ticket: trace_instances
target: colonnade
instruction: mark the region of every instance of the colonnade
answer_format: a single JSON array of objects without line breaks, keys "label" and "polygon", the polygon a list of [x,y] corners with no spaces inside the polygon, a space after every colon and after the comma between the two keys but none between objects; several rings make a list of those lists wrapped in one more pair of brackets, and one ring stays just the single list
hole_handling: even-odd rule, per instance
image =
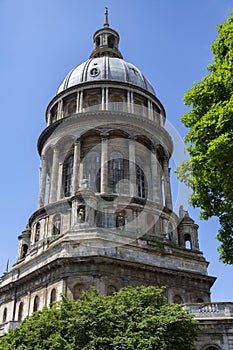
[{"label": "colonnade", "polygon": [[[99,101],[98,106],[98,110],[113,110],[112,105],[111,107],[112,98],[116,97],[116,96],[123,100],[120,102],[119,100],[119,110],[130,113],[137,114],[141,114],[141,113],[149,119],[158,122],[162,127],[164,124],[164,117],[161,112],[155,112],[152,106],[156,103],[148,96],[139,96],[138,92],[136,93],[131,89],[121,89],[122,93],[114,94],[114,89],[120,90],[118,86],[116,87],[102,87],[100,95],[96,94],[94,97]],[[82,89],[75,92],[76,97],[75,98],[74,93],[70,93],[70,96],[73,96],[71,101],[76,103],[76,107],[75,113],[81,113],[91,109],[92,105],[88,106],[87,101],[85,101],[85,96],[88,96],[88,89]],[[65,116],[64,104],[65,100],[69,98],[69,95],[60,99],[55,103],[51,107],[47,115],[47,125],[49,125],[53,122],[52,117],[52,111],[57,102],[57,120],[64,118]],[[140,98],[146,102],[144,105],[143,103],[139,104],[135,103],[135,96]],[[141,107],[139,112],[137,109]]]},{"label": "colonnade", "polygon": [[[163,205],[172,210],[172,201],[170,181],[169,158],[164,156],[162,159],[162,165],[158,158],[156,148],[152,147],[150,151],[150,160],[149,162],[150,174],[146,173],[143,168],[148,184],[148,193],[147,198],[152,201],[162,206]],[[63,174],[64,150],[59,150],[59,146],[53,147],[52,160],[47,159],[46,155],[42,155],[41,160],[40,187],[38,208],[45,206],[46,183],[47,183],[46,179],[49,174],[50,180],[48,198],[48,203],[53,203],[65,197],[63,189]],[[100,194],[108,194],[109,190],[109,143],[111,140],[108,133],[104,132],[100,136]],[[84,178],[84,160],[81,156],[81,140],[77,139],[74,143],[73,150],[73,163],[71,185],[71,196],[75,195],[82,185]],[[137,161],[136,157],[137,143],[133,136],[128,139],[128,153],[129,175],[128,179],[130,183],[130,192],[128,195],[132,197],[137,197],[137,176],[136,169]],[[61,159],[61,155],[63,155],[63,159]]]}]

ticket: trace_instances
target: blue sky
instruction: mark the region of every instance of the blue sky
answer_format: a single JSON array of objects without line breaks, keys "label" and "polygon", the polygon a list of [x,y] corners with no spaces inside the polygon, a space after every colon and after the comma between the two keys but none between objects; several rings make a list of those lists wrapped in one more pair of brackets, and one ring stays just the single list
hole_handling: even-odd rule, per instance
[{"label": "blue sky", "polygon": [[[231,0],[146,0],[142,1],[124,0],[92,0],[0,0],[0,37],[1,47],[0,64],[1,82],[0,86],[1,100],[1,136],[0,140],[1,166],[0,178],[1,188],[0,217],[1,222],[0,245],[0,274],[4,271],[8,257],[11,265],[16,261],[17,249],[17,238],[25,227],[30,216],[37,208],[40,160],[36,148],[37,139],[45,126],[44,116],[47,105],[53,97],[60,82],[72,68],[87,59],[93,48],[93,35],[96,30],[102,27],[104,18],[104,7],[108,5],[110,26],[119,32],[121,38],[120,49],[125,60],[137,66],[150,81],[167,112],[168,126],[175,139],[176,153],[171,163],[173,168],[183,156],[183,146],[182,139],[187,131],[179,120],[182,114],[188,110],[183,103],[183,95],[192,85],[195,80],[200,81],[207,72],[206,68],[213,58],[210,48],[211,42],[217,38],[216,24],[225,22],[233,6]],[[218,243],[215,239],[218,227],[217,218],[204,223],[199,221],[199,211],[188,208],[191,215],[199,225],[199,234],[200,246],[210,264],[208,273],[218,278],[212,290],[212,301],[232,301],[232,267],[224,265],[218,261],[217,247]],[[181,198],[187,207],[187,195],[172,174],[173,200],[179,206]]]}]

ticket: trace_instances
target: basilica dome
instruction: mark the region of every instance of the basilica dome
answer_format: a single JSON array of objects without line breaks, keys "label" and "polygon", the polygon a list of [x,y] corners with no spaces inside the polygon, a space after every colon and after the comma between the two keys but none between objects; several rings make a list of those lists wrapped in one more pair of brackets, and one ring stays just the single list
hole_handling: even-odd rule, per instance
[{"label": "basilica dome", "polygon": [[93,36],[94,48],[88,60],[77,66],[69,72],[58,88],[57,93],[58,94],[69,88],[85,82],[102,82],[107,81],[127,83],[143,89],[152,94],[155,95],[155,91],[149,81],[144,76],[138,68],[124,60],[122,55],[118,47],[120,38],[118,33],[113,29],[109,27],[108,18],[108,13],[106,10],[104,27],[96,31]]},{"label": "basilica dome", "polygon": [[90,59],[79,65],[69,72],[58,88],[57,93],[59,93],[69,88],[84,82],[106,81],[118,81],[131,84],[146,90],[155,95],[155,91],[150,83],[144,76],[139,69],[130,63],[126,62],[122,58],[114,57],[104,56],[102,57],[91,57]]}]

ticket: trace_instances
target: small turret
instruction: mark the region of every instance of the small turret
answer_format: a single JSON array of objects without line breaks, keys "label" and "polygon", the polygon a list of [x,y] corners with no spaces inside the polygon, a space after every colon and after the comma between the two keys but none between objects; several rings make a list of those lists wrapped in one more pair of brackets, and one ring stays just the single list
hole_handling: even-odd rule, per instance
[{"label": "small turret", "polygon": [[181,205],[179,212],[180,217],[181,221],[179,225],[178,226],[178,236],[179,244],[181,247],[185,247],[189,249],[195,250],[199,250],[198,235],[198,226],[194,221],[189,215],[188,211],[185,211]]}]

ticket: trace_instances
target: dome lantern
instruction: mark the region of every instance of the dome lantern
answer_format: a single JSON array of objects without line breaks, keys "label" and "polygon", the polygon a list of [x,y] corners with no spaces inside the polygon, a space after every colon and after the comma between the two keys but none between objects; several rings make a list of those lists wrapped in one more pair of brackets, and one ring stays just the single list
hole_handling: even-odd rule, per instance
[{"label": "dome lantern", "polygon": [[94,43],[94,49],[90,56],[90,58],[94,58],[106,56],[111,57],[123,58],[119,50],[118,51],[119,39],[119,34],[114,30],[109,27],[108,16],[108,9],[106,6],[105,14],[105,18],[104,27],[96,31],[93,37]]}]

